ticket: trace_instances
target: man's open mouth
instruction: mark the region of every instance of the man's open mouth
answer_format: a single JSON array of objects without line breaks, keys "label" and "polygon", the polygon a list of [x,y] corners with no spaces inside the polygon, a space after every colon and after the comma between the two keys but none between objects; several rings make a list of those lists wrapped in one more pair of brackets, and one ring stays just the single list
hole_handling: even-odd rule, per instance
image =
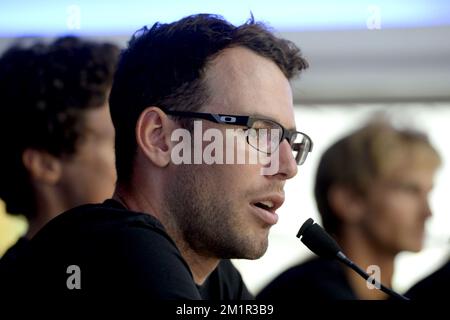
[{"label": "man's open mouth", "polygon": [[262,201],[254,204],[255,206],[268,211],[272,211],[271,210],[274,206],[273,202],[271,201]]}]

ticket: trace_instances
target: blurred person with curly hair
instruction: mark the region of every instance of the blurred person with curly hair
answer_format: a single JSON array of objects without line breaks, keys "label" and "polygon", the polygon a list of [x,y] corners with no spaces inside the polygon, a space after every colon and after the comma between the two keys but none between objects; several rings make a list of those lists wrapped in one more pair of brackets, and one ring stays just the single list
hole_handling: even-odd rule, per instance
[{"label": "blurred person with curly hair", "polygon": [[14,45],[5,52],[0,59],[0,146],[2,153],[0,160],[0,198],[5,202],[7,212],[12,215],[22,215],[26,217],[29,227],[25,235],[5,253],[2,262],[15,258],[22,248],[27,247],[29,241],[46,223],[59,214],[71,208],[82,204],[102,201],[112,195],[114,189],[116,174],[114,163],[114,131],[108,107],[108,97],[119,53],[118,47],[112,44],[88,42],[73,36],[65,36],[57,39],[49,44],[37,42],[27,47],[21,43]]}]

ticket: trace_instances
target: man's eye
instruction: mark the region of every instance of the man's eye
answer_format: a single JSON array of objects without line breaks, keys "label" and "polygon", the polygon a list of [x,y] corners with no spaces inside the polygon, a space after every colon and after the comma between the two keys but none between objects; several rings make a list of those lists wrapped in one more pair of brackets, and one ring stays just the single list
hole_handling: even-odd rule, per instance
[{"label": "man's eye", "polygon": [[418,186],[413,184],[407,183],[399,183],[396,187],[398,189],[411,194],[420,194],[421,192],[421,188]]},{"label": "man's eye", "polygon": [[269,130],[270,128],[271,127],[263,126],[255,126],[257,127],[253,127],[251,128],[257,131],[262,130]]}]

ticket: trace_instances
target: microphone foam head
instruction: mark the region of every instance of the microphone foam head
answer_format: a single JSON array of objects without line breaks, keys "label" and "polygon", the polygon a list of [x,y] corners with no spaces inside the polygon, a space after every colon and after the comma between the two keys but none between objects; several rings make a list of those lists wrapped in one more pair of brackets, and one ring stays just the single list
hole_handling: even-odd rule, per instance
[{"label": "microphone foam head", "polygon": [[334,239],[319,225],[316,222],[315,224],[313,219],[309,218],[302,226],[299,231],[297,235],[304,244],[313,252],[319,256],[330,259],[334,259],[338,253],[342,250]]}]

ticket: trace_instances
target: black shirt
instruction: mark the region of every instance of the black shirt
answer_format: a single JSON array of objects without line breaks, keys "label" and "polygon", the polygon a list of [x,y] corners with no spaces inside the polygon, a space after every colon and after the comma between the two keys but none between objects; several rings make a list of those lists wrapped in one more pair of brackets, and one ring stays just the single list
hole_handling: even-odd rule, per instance
[{"label": "black shirt", "polygon": [[15,244],[8,249],[0,259],[0,288],[2,288],[1,283],[2,275],[10,274],[11,270],[14,271],[14,267],[17,263],[17,261],[20,257],[27,249],[29,245],[30,240],[22,236]]},{"label": "black shirt", "polygon": [[30,240],[24,237],[20,237],[17,242],[7,250],[1,258],[0,261],[8,261],[8,263],[12,263],[17,260],[18,256],[20,256],[21,252],[25,250],[28,246]]},{"label": "black shirt", "polygon": [[449,261],[436,271],[424,279],[419,282],[410,289],[405,295],[413,301],[418,300],[426,300],[430,301],[435,300],[445,300],[449,301],[450,299],[448,296],[448,288],[450,288],[450,261]]},{"label": "black shirt", "polygon": [[345,274],[343,267],[339,262],[322,258],[314,258],[304,263],[291,268],[284,272],[276,278],[257,295],[256,300],[295,300],[299,302],[304,301],[318,301],[353,300],[358,299],[351,288]]},{"label": "black shirt", "polygon": [[[204,299],[225,300],[252,299],[239,273],[229,260],[222,260],[202,286],[197,286],[187,264],[173,241],[166,232],[162,224],[151,215],[127,210],[119,203],[113,200],[108,200],[101,204],[80,206],[61,214],[51,221],[30,241],[28,246],[15,261],[9,263],[0,276],[0,288],[5,287],[23,296],[24,292],[33,296],[48,295],[62,297],[84,296],[95,297],[137,295],[151,299]],[[75,273],[78,277],[82,289],[68,289],[69,281],[73,286]],[[80,272],[75,271],[69,266],[75,266]]]}]

